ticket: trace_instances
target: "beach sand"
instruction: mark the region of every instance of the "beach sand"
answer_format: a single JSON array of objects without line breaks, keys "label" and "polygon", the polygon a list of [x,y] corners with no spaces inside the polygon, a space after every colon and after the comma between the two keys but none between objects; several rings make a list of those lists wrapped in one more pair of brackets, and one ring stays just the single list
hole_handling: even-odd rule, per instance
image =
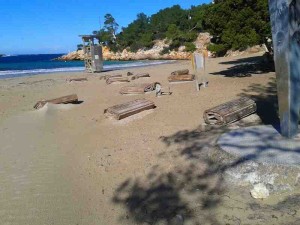
[{"label": "beach sand", "polygon": [[[248,189],[229,187],[218,173],[206,173],[215,167],[211,162],[198,156],[204,146],[199,146],[195,140],[197,130],[204,122],[202,117],[204,110],[238,97],[245,95],[260,99],[269,97],[274,98],[275,74],[264,66],[258,68],[252,63],[261,59],[261,55],[257,54],[244,58],[238,57],[209,59],[206,70],[209,81],[208,88],[202,88],[196,93],[195,82],[171,84],[166,79],[173,70],[191,68],[190,62],[182,61],[161,65],[106,72],[101,74],[73,73],[52,74],[0,80],[0,212],[0,224],[85,224],[121,225],[132,224],[285,224],[298,224],[300,220],[297,203],[289,203],[289,207],[282,209],[279,205],[287,198],[280,196],[272,202],[251,199]],[[104,80],[99,79],[99,75],[118,74],[126,75],[129,70],[134,73],[149,72],[152,78],[141,78],[131,83],[152,82],[160,82],[164,88],[169,87],[174,94],[156,98],[154,93],[142,95],[119,95],[119,89],[129,83],[123,83],[107,85]],[[106,118],[103,112],[108,107],[139,98],[153,100],[158,107],[120,121]],[[54,98],[75,93],[83,103],[75,105],[47,105],[38,111],[32,108],[38,100]],[[88,81],[67,83],[66,79],[73,77],[88,77]],[[239,73],[241,77],[231,77]]]}]

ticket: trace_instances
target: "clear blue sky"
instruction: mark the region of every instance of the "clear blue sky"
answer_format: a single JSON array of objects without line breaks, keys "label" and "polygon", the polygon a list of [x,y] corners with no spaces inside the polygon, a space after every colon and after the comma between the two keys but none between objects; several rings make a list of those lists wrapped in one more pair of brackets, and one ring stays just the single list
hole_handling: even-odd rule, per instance
[{"label": "clear blue sky", "polygon": [[78,34],[89,34],[94,30],[98,30],[100,26],[100,20],[103,24],[103,18],[106,13],[111,13],[115,18],[121,27],[127,25],[135,19],[138,13],[143,12],[148,15],[155,13],[161,9],[178,4],[184,8],[188,8],[192,5],[197,5],[212,2],[208,0],[115,0],[0,0],[0,53],[9,54],[27,54],[50,53],[65,53],[76,49],[76,45],[82,41],[78,38]]}]

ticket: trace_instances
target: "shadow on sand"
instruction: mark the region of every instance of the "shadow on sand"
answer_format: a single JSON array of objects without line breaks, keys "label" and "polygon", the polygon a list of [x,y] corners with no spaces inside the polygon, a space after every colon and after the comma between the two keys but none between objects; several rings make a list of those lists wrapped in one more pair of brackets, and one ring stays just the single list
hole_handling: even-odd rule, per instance
[{"label": "shadow on sand", "polygon": [[264,56],[255,56],[257,57],[252,57],[240,59],[238,59],[234,61],[221,62],[220,64],[232,65],[232,66],[225,70],[217,72],[211,73],[209,74],[216,75],[222,75],[226,77],[251,77],[252,75],[259,74],[263,74],[271,72],[275,72],[274,62],[268,62]]},{"label": "shadow on sand", "polygon": [[[216,141],[221,134],[228,131],[230,127],[221,127],[204,130],[200,127],[193,130],[185,130],[179,131],[169,136],[159,137],[166,146],[164,152],[157,156],[157,165],[153,166],[146,175],[138,177],[128,177],[117,189],[112,200],[115,204],[123,205],[127,213],[121,218],[120,224],[125,223],[121,220],[131,221],[127,224],[190,224],[194,225],[207,224],[287,224],[299,224],[298,204],[300,199],[300,195],[291,196],[272,206],[264,205],[250,197],[249,188],[239,188],[226,181],[224,178],[227,171],[236,168],[241,168],[248,163],[249,159],[254,160],[261,153],[242,158],[231,157],[217,146]],[[273,105],[277,101],[275,80],[271,79],[267,86],[257,85],[251,85],[240,95],[254,98],[258,105],[258,113],[264,123],[269,124],[277,124],[276,106]],[[244,64],[239,66],[242,71],[253,72],[254,68]],[[162,158],[168,159],[171,166],[167,169],[165,163],[159,163]],[[254,125],[250,123],[239,123],[239,127]],[[278,151],[285,151],[279,147]]]}]

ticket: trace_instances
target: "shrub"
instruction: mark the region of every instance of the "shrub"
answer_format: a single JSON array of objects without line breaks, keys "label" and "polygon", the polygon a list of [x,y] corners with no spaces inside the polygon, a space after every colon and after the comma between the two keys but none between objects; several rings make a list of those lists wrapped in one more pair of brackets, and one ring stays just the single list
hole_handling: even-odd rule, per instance
[{"label": "shrub", "polygon": [[197,49],[196,48],[195,44],[190,42],[186,42],[185,45],[185,51],[189,52],[193,52]]}]

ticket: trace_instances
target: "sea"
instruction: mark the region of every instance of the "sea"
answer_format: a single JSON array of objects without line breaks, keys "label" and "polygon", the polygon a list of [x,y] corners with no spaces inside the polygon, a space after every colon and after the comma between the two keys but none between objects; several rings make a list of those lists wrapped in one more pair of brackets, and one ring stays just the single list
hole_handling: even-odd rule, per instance
[{"label": "sea", "polygon": [[[53,59],[60,57],[64,54],[35,54],[33,55],[7,55],[0,58],[0,79],[29,76],[43,74],[47,75],[51,75],[51,73],[66,72],[73,72],[84,71],[84,61],[58,61]],[[165,60],[143,60],[141,61],[104,61],[104,70],[114,70],[127,68],[138,67],[168,63],[171,61]]]}]

